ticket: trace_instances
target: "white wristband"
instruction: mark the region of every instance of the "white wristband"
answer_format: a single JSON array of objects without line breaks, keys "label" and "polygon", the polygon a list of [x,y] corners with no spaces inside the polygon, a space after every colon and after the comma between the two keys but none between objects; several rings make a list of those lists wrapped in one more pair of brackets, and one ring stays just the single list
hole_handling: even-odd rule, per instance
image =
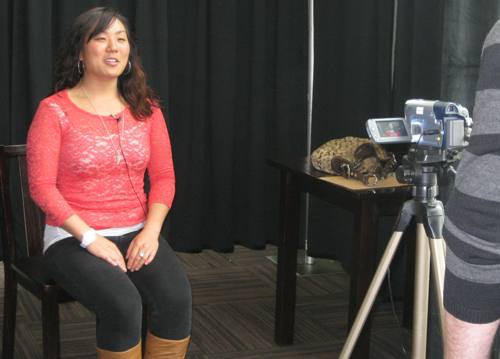
[{"label": "white wristband", "polygon": [[93,229],[89,229],[89,230],[82,234],[81,247],[86,248],[96,240],[96,235],[97,237],[96,231]]}]

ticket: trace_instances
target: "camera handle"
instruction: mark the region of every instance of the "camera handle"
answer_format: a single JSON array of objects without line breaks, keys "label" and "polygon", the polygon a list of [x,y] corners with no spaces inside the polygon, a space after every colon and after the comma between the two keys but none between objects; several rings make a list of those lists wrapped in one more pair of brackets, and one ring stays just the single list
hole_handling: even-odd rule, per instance
[{"label": "camera handle", "polygon": [[436,292],[441,329],[444,328],[443,288],[445,267],[444,262],[445,245],[442,236],[442,230],[444,222],[444,208],[442,202],[434,198],[437,193],[437,174],[429,176],[425,181],[431,185],[426,187],[425,183],[414,187],[413,191],[416,197],[405,202],[402,207],[395,225],[395,229],[389,241],[351,328],[339,358],[346,359],[350,357],[378,293],[389,266],[392,261],[403,234],[414,216],[417,221],[414,296],[412,339],[412,359],[426,359],[429,282],[430,267],[432,264],[432,271]]}]

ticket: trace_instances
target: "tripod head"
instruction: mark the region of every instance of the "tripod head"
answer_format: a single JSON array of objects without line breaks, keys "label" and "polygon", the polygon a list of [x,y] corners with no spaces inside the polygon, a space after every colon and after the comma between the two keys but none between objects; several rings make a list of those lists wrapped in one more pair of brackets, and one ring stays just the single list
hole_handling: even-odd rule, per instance
[{"label": "tripod head", "polygon": [[459,151],[449,152],[447,156],[442,160],[442,154],[437,154],[429,155],[429,150],[421,148],[416,145],[412,145],[407,154],[402,157],[402,164],[396,168],[396,179],[401,183],[409,184],[413,185],[413,195],[418,202],[432,206],[436,202],[436,198],[439,194],[439,179],[445,176],[454,178],[455,172],[453,165],[457,160]]},{"label": "tripod head", "polygon": [[407,155],[403,156],[401,165],[396,168],[396,177],[399,182],[412,185],[412,192],[413,198],[405,203],[400,212],[396,226],[397,230],[404,231],[413,216],[423,223],[426,233],[429,238],[442,238],[442,231],[444,220],[444,207],[441,201],[437,199],[439,192],[439,179],[444,176],[454,176],[453,162],[447,161],[434,161],[430,159],[437,157],[427,156],[425,152],[429,150],[413,145]]},{"label": "tripod head", "polygon": [[436,201],[436,198],[439,193],[438,180],[438,174],[439,168],[433,165],[423,165],[417,164],[413,166],[400,165],[396,170],[396,177],[399,182],[413,185],[412,193],[415,200],[421,203],[431,205]]}]

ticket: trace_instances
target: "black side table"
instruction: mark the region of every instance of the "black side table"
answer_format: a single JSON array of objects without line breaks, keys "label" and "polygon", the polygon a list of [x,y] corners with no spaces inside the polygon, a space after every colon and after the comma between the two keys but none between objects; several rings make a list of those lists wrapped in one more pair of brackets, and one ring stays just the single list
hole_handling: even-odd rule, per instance
[{"label": "black side table", "polygon": [[[306,192],[328,202],[350,211],[354,214],[354,238],[352,238],[352,269],[350,283],[350,294],[348,320],[350,328],[360,307],[373,276],[376,265],[376,251],[378,218],[383,215],[397,214],[404,201],[411,197],[410,187],[398,185],[393,179],[394,186],[382,187],[367,187],[356,181],[339,178],[325,180],[325,174],[314,169],[308,158],[298,159],[275,158],[267,160],[268,164],[280,170],[280,235],[278,245],[278,259],[275,322],[275,342],[280,345],[293,344],[296,297],[296,283],[297,251],[299,235],[300,194]],[[369,340],[371,320],[368,319],[358,340],[352,358],[365,359],[369,357]]]}]

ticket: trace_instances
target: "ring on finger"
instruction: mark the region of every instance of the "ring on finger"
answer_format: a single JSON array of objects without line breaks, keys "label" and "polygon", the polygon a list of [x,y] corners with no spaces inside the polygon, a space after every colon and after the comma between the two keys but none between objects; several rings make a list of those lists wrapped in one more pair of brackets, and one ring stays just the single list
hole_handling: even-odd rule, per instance
[{"label": "ring on finger", "polygon": [[145,256],[145,252],[141,250],[139,253],[139,256],[142,258],[146,257]]}]

